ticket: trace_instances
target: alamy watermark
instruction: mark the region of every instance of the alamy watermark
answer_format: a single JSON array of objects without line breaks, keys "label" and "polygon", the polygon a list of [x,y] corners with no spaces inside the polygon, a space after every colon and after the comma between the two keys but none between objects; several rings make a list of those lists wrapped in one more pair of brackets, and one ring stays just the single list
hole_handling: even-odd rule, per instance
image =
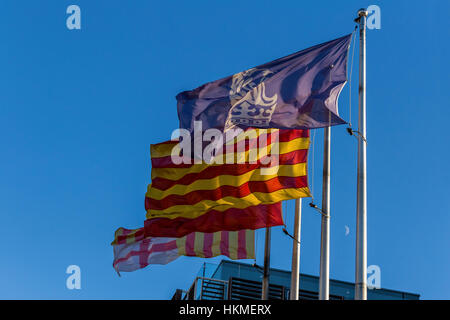
[{"label": "alamy watermark", "polygon": [[66,285],[67,289],[71,290],[75,289],[80,290],[81,288],[81,270],[79,266],[75,265],[69,265],[66,270],[66,273],[71,275],[66,279]]},{"label": "alamy watermark", "polygon": [[66,25],[69,30],[75,30],[73,29],[80,30],[81,28],[81,10],[79,6],[77,5],[71,5],[67,7],[66,12],[66,13],[71,15],[66,19]]},{"label": "alamy watermark", "polygon": [[367,28],[372,30],[373,29],[381,29],[381,11],[379,6],[375,5],[370,5],[367,9],[368,14],[367,21]]},{"label": "alamy watermark", "polygon": [[381,287],[381,268],[377,265],[371,265],[367,267],[367,275],[368,273],[367,282],[367,288],[370,289],[380,289]]},{"label": "alamy watermark", "polygon": [[194,126],[193,137],[189,130],[183,129],[175,129],[170,137],[174,141],[179,141],[178,145],[172,149],[171,156],[172,162],[177,165],[182,164],[199,164],[203,163],[210,164],[261,164],[261,175],[269,175],[274,174],[278,171],[279,159],[279,130],[275,129],[258,129],[250,128],[246,130],[237,127],[231,128],[224,132],[213,128],[202,131],[202,121],[195,121]]}]

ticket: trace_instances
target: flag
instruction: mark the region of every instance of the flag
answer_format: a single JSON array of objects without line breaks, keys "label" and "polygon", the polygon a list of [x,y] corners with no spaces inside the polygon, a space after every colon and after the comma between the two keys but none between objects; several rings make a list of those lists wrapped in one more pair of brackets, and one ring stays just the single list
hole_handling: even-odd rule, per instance
[{"label": "flag", "polygon": [[[285,200],[310,196],[307,180],[307,155],[309,144],[309,130],[271,130],[267,136],[267,130],[257,129],[254,139],[244,140],[240,134],[236,140],[227,143],[233,143],[231,152],[226,145],[213,159],[222,158],[222,163],[209,163],[173,164],[173,154],[177,154],[178,141],[170,141],[151,146],[152,172],[152,182],[148,187],[145,200],[147,215],[145,226],[148,235],[180,237],[192,232],[213,232],[225,230],[254,229],[282,224],[281,208],[272,204]],[[230,164],[225,161],[231,153],[235,162]],[[252,163],[252,152],[256,149],[266,151],[254,154]],[[276,160],[272,163],[266,163],[268,158]],[[244,147],[240,148],[241,142],[246,142]],[[277,157],[272,158],[274,149]],[[247,130],[242,135],[248,135]],[[241,150],[240,154],[234,150]]]},{"label": "flag", "polygon": [[180,256],[194,256],[208,258],[223,255],[233,259],[255,259],[255,251],[254,246],[255,238],[253,230],[225,231],[213,233],[191,233],[186,236],[179,238],[153,237],[146,237],[143,228],[132,230],[120,228],[115,232],[115,239],[112,243],[114,252],[114,257],[113,266],[119,274],[122,271],[128,272],[143,268],[150,264],[166,264],[176,259]]},{"label": "flag", "polygon": [[281,202],[272,204],[252,206],[243,209],[231,208],[222,211],[211,209],[205,211],[193,218],[186,217],[181,213],[177,216],[150,218],[147,213],[148,218],[144,222],[145,234],[157,237],[181,237],[193,232],[203,232],[210,233],[222,230],[234,231],[244,229],[256,229],[268,227],[279,226],[284,224],[282,216]]},{"label": "flag", "polygon": [[348,49],[350,44],[351,34],[345,36],[298,52],[276,60],[213,82],[207,83],[191,91],[185,91],[177,94],[178,114],[181,128],[193,131],[194,127],[194,121],[200,121],[203,129],[216,128],[224,131],[234,126],[270,128],[301,129],[311,129],[347,123],[339,117],[337,103],[340,92],[347,80],[346,75]]}]

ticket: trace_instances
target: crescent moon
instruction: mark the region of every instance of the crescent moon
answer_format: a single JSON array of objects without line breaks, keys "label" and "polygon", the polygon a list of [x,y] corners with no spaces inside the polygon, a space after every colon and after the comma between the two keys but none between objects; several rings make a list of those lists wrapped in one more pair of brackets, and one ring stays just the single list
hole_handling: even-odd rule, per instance
[{"label": "crescent moon", "polygon": [[346,224],[345,227],[345,236],[348,236],[350,232],[350,230],[348,226]]}]

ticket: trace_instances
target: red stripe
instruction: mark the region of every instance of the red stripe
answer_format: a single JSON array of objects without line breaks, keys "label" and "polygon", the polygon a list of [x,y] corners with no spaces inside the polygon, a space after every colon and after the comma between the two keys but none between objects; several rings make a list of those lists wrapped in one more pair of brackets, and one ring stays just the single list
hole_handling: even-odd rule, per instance
[{"label": "red stripe", "polygon": [[220,246],[221,254],[226,256],[229,257],[230,257],[229,250],[229,235],[228,231],[222,231],[221,233],[221,237]]},{"label": "red stripe", "polygon": [[[255,164],[243,163],[245,164],[228,164],[207,166],[204,170],[194,173],[189,173],[177,180],[170,180],[163,177],[155,177],[152,181],[152,187],[162,190],[166,190],[175,185],[188,185],[200,179],[212,179],[218,176],[225,175],[238,176],[257,169],[271,167],[268,165],[263,165],[259,162]],[[285,154],[279,155],[279,165],[293,165],[307,162],[307,150],[297,150]]]},{"label": "red stripe", "polygon": [[[152,164],[152,168],[189,168],[195,165],[196,164],[174,164],[172,160],[172,156],[165,156],[167,157],[152,158],[151,160]],[[247,140],[245,147],[246,148],[242,150],[238,149],[237,148],[235,143],[233,151],[227,151],[225,147],[225,153],[236,153],[237,155],[237,151],[241,152],[245,150],[246,152],[250,149],[257,149],[257,151],[262,148],[263,148],[267,145],[266,144],[260,145],[258,149],[253,144],[249,144]],[[267,144],[271,144],[270,140],[269,138]],[[218,155],[222,154],[222,152],[221,151]],[[308,151],[304,149],[300,150],[306,151]],[[279,141],[282,142],[288,142],[286,141]],[[259,164],[261,160],[258,160]]]},{"label": "red stripe", "polygon": [[214,235],[211,233],[204,233],[204,243],[203,250],[205,258],[208,258],[213,256],[212,252],[212,248]]},{"label": "red stripe", "polygon": [[[298,138],[308,138],[309,136],[309,130],[295,129],[279,129],[281,130],[271,132],[266,135],[267,137],[267,141],[272,141],[270,140],[272,136],[278,136],[279,143],[280,142],[288,142],[292,140],[294,140]],[[263,135],[260,135],[255,138],[251,139],[245,139],[253,143],[258,139],[261,140],[260,137]],[[250,127],[245,130],[246,132],[256,128],[250,128]]]},{"label": "red stripe", "polygon": [[196,234],[195,233],[191,233],[186,236],[186,241],[185,246],[186,256],[196,256],[196,254],[194,248],[195,242],[195,238]]},{"label": "red stripe", "polygon": [[143,268],[148,265],[148,257],[150,253],[149,246],[150,246],[150,242],[148,238],[146,242],[145,239],[140,242],[139,261],[140,267]]},{"label": "red stripe", "polygon": [[152,144],[152,146],[164,145],[167,144],[171,144],[175,145],[179,143],[179,140],[167,140],[169,141],[160,142],[162,143]]},{"label": "red stripe", "polygon": [[177,245],[176,240],[174,240],[164,243],[159,243],[153,244],[152,248],[152,252],[158,252],[169,251],[177,248]]},{"label": "red stripe", "polygon": [[266,181],[250,181],[245,183],[238,187],[225,185],[213,190],[197,190],[184,195],[178,195],[172,194],[160,200],[156,200],[148,197],[145,198],[145,204],[146,210],[152,209],[155,210],[163,210],[176,205],[193,205],[204,200],[209,200],[216,201],[228,196],[238,198],[242,198],[256,192],[267,193],[271,193],[282,189],[291,188],[299,188],[308,187],[307,176],[291,177],[278,176]]},{"label": "red stripe", "polygon": [[246,244],[246,240],[247,230],[242,230],[238,231],[238,251],[237,253],[238,259],[246,259],[247,257]]},{"label": "red stripe", "polygon": [[[152,168],[158,169],[169,168],[178,168],[176,169],[185,168],[191,168],[197,164],[188,164],[182,163],[178,164],[174,164],[170,155],[166,157],[158,158],[152,160]],[[270,151],[269,154],[261,157],[262,158],[257,159],[255,164],[262,166],[262,163],[267,163],[271,161],[266,159],[271,157]],[[228,161],[225,157],[223,160],[223,164],[220,164],[220,166],[231,165],[235,165],[236,163],[227,164],[226,162]],[[237,150],[233,159],[237,159]],[[238,163],[241,165],[246,164],[250,164],[250,162],[243,163]],[[211,166],[216,165],[214,166],[219,166],[219,164],[211,164]],[[202,162],[202,164],[207,164],[206,162]],[[298,149],[300,150],[307,151],[304,149]],[[280,159],[282,155],[279,155]],[[235,161],[237,162],[237,160],[232,160]]]},{"label": "red stripe", "polygon": [[123,232],[122,231],[122,235],[127,235],[133,232],[135,230],[131,229],[128,229],[122,228]]},{"label": "red stripe", "polygon": [[145,220],[144,227],[146,236],[163,237],[182,237],[190,233],[195,232],[213,233],[224,230],[231,231],[235,231],[245,229],[255,230],[260,228],[283,225],[281,210],[281,203],[274,203],[276,204],[262,205],[249,207],[245,209],[241,209],[231,208],[222,212],[211,210],[200,216],[194,219],[189,219],[181,217],[173,219],[165,218],[155,218]]}]

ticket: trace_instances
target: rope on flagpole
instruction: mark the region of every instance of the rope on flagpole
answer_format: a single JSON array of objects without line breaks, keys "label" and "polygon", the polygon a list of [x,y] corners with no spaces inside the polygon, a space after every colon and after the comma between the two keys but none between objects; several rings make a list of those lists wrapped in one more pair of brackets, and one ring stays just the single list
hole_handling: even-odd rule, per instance
[{"label": "rope on flagpole", "polygon": [[323,211],[324,210],[320,208],[312,202],[308,205],[317,211],[322,215],[328,217],[329,217],[329,215]]},{"label": "rope on flagpole", "polygon": [[282,201],[282,214],[283,224],[284,228],[287,228],[286,222],[287,216],[287,200],[283,200],[285,201]]},{"label": "rope on flagpole", "polygon": [[[282,232],[289,237],[295,241],[300,244],[300,240],[297,239],[287,231],[286,219],[285,221],[284,219],[284,227],[282,228]],[[285,205],[285,212],[288,212],[287,207],[287,201],[284,201]],[[286,213],[284,218],[287,218],[287,213]]]},{"label": "rope on flagpole", "polygon": [[314,157],[315,153],[315,136],[316,132],[314,129],[313,133],[312,146],[312,151],[311,155],[312,159],[312,163],[311,180],[311,195],[312,203],[314,200],[314,174],[315,168],[314,170],[315,165],[315,161]]},{"label": "rope on flagpole", "polygon": [[311,177],[312,175],[311,184],[311,201],[309,204],[309,206],[319,212],[321,215],[328,216],[325,212],[314,203],[314,174],[315,158],[314,160],[315,152],[315,135],[316,131],[314,129],[313,133],[312,144],[312,150],[311,154],[312,160],[312,168]]},{"label": "rope on flagpole", "polygon": [[347,128],[348,132],[350,128],[351,131],[351,126],[352,108],[352,102],[351,97],[352,89],[351,91],[352,78],[353,62],[355,43],[356,36],[355,35],[357,28],[357,26],[355,26],[355,28],[353,32],[352,33],[353,43],[351,59],[350,64],[349,84],[349,127]]},{"label": "rope on flagpole", "polygon": [[286,228],[283,228],[282,230],[285,235],[286,235],[295,241],[300,244],[300,241],[293,236],[288,232]]},{"label": "rope on flagpole", "polygon": [[354,137],[358,139],[358,136],[361,137],[362,140],[367,144],[368,144],[368,142],[366,138],[360,133],[360,131],[350,129],[352,128],[347,128],[348,133],[352,136],[356,136]]},{"label": "rope on flagpole", "polygon": [[366,144],[368,144],[367,140],[366,139],[359,131],[355,130],[352,129],[351,119],[352,117],[352,89],[351,91],[352,85],[352,79],[353,61],[356,37],[355,34],[358,27],[359,26],[355,26],[355,28],[353,32],[352,31],[353,45],[351,59],[350,64],[349,85],[349,127],[347,127],[347,131],[351,136],[355,136],[355,138],[361,137]]}]

